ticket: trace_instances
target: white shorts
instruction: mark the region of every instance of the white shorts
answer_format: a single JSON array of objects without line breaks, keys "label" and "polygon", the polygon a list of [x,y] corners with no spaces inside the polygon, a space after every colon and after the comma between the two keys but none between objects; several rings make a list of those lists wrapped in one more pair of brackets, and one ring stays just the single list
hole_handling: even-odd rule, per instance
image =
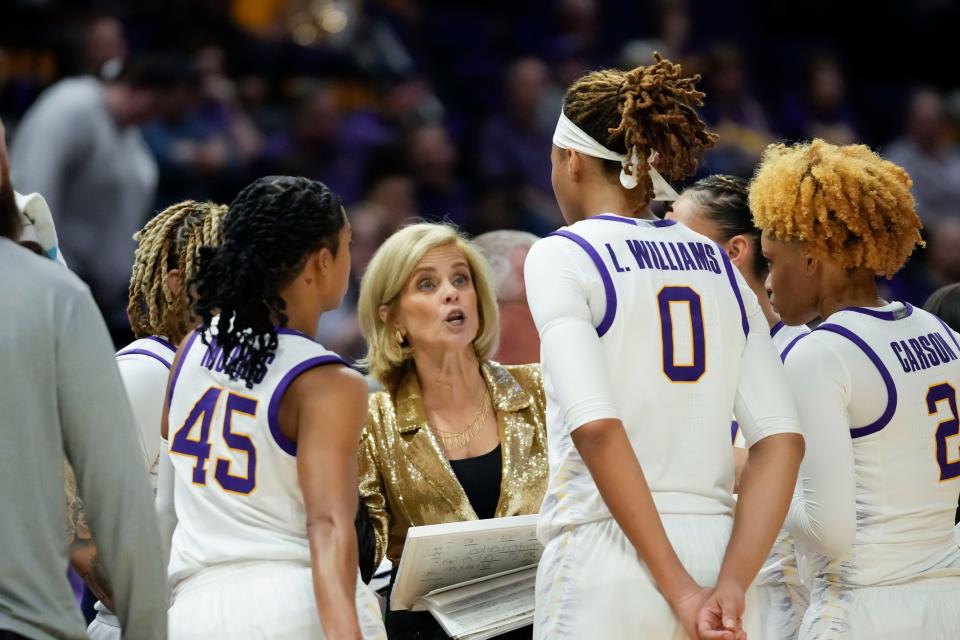
[{"label": "white shorts", "polygon": [[811,593],[811,602],[802,623],[799,636],[800,640],[901,640],[905,639],[924,640],[957,640],[960,636],[960,576],[924,579],[905,584],[886,586],[851,588],[817,583]]},{"label": "white shorts", "polygon": [[[534,639],[597,638],[608,640],[647,638],[661,640],[682,640],[686,637],[668,602],[661,595],[648,571],[614,519],[573,527],[549,542],[540,561],[537,576]],[[720,516],[693,516],[663,515],[662,520],[667,534],[681,562],[694,579],[703,586],[715,585],[732,528],[732,518]],[[752,588],[746,595],[748,614],[755,606]],[[745,615],[744,624],[749,636],[751,632]]]},{"label": "white shorts", "polygon": [[117,617],[99,601],[95,603],[94,607],[97,612],[96,618],[90,623],[87,629],[87,634],[90,640],[120,640],[122,636],[120,624]]},{"label": "white shorts", "polygon": [[760,631],[759,640],[796,640],[802,620],[809,603],[809,580],[805,583],[798,568],[798,558],[792,537],[782,530],[776,540],[769,556],[754,582],[758,606],[755,612],[755,623]]},{"label": "white shorts", "polygon": [[[168,615],[168,637],[175,640],[204,639],[238,640],[242,639],[303,640],[325,638],[316,607],[310,566],[289,562],[250,562],[208,569],[180,584],[174,591]],[[375,596],[361,580],[358,573],[356,592],[357,611],[363,638],[383,640],[386,636],[378,603]]]}]

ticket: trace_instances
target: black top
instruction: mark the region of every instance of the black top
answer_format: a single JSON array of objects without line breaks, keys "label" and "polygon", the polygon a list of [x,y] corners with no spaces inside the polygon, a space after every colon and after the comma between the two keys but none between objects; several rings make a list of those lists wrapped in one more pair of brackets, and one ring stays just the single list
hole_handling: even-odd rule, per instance
[{"label": "black top", "polygon": [[502,471],[502,461],[501,448],[499,444],[494,450],[476,457],[449,461],[451,466],[469,501],[479,519],[487,519],[495,517],[496,508],[499,500]]}]

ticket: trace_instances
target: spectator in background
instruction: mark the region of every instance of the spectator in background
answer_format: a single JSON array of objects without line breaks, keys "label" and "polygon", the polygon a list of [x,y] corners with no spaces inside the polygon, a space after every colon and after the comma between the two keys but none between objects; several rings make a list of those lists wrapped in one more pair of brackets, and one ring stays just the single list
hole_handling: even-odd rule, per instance
[{"label": "spectator in background", "polygon": [[540,361],[540,342],[538,332],[527,304],[524,275],[524,263],[530,248],[539,238],[535,235],[520,231],[503,230],[485,233],[474,238],[474,243],[489,263],[493,286],[500,312],[500,339],[498,347],[492,359],[504,365],[514,365],[536,363]]},{"label": "spectator in background", "polygon": [[111,62],[120,65],[127,59],[129,53],[122,23],[117,17],[109,14],[96,15],[88,21],[83,35],[82,52],[82,59],[83,71],[95,76],[99,76],[110,69],[106,65]]},{"label": "spectator in background", "polygon": [[443,124],[435,121],[415,127],[408,135],[408,163],[412,170],[416,186],[416,201],[419,215],[430,220],[448,220],[461,225],[466,217],[466,191],[457,173],[458,155],[457,149]]},{"label": "spectator in background", "polygon": [[937,289],[946,285],[960,281],[960,216],[953,216],[940,219],[925,229],[926,247],[918,256],[907,263],[906,267],[885,284],[890,293],[888,297],[899,300],[906,301],[919,306]]},{"label": "spectator in background", "polygon": [[0,297],[4,302],[4,331],[0,338],[0,411],[4,416],[0,429],[4,445],[0,450],[0,535],[5,550],[0,556],[0,638],[85,637],[84,626],[65,575],[71,538],[82,523],[64,513],[64,454],[75,472],[80,494],[85,501],[89,527],[101,551],[91,559],[90,568],[112,592],[114,605],[128,637],[163,639],[166,635],[166,594],[158,527],[146,478],[136,458],[139,447],[133,431],[116,427],[134,423],[112,353],[107,331],[87,288],[67,269],[16,244],[22,226],[11,183],[3,126],[0,122],[0,273]]},{"label": "spectator in background", "polygon": [[554,124],[559,113],[559,100],[556,104],[548,127],[540,117],[542,101],[549,88],[549,71],[543,61],[537,58],[522,58],[511,64],[507,72],[505,110],[488,120],[481,134],[479,144],[479,170],[484,177],[498,179],[509,177],[520,179],[524,184],[524,197],[528,207],[541,213],[544,218],[559,220],[559,211],[553,196],[550,176],[551,170],[549,159]]},{"label": "spectator in background", "polygon": [[853,113],[846,101],[846,83],[844,75],[836,58],[828,54],[821,54],[812,58],[807,67],[805,94],[801,97],[794,98],[786,107],[784,115],[783,131],[789,139],[798,141],[819,138],[838,145],[855,144],[859,138]]},{"label": "spectator in background", "polygon": [[131,62],[116,80],[104,82],[92,77],[65,78],[46,91],[26,114],[19,127],[11,151],[14,181],[23,192],[39,191],[46,199],[61,231],[61,246],[74,271],[89,285],[112,330],[126,331],[126,291],[133,259],[133,234],[147,217],[153,203],[157,181],[157,167],[138,126],[161,115],[166,97],[186,81],[186,66],[172,57],[146,57]]},{"label": "spectator in background", "polygon": [[933,90],[923,89],[915,93],[910,102],[908,110],[905,135],[892,143],[887,150],[889,160],[905,168],[913,180],[912,192],[916,200],[917,211],[926,227],[942,217],[960,217],[960,148],[950,141],[941,97]]},{"label": "spectator in background", "polygon": [[187,199],[229,200],[246,182],[246,172],[249,164],[260,151],[263,141],[259,130],[239,104],[236,87],[226,73],[223,49],[216,45],[208,44],[199,48],[194,57],[192,73],[196,74],[198,91],[192,86],[186,86],[174,95],[175,102],[164,119],[144,127],[144,135],[158,163],[160,171],[158,192],[153,209],[162,209]]},{"label": "spectator in background", "polygon": [[300,176],[323,182],[342,197],[346,204],[356,202],[359,196],[358,190],[363,162],[356,156],[350,138],[342,134],[340,124],[341,115],[334,95],[328,87],[320,86],[315,88],[299,102],[290,129],[273,137],[267,144],[258,162],[257,173]]},{"label": "spectator in background", "polygon": [[707,84],[706,92],[709,98],[702,110],[702,118],[719,136],[716,146],[705,154],[701,173],[731,174],[749,178],[763,151],[772,140],[764,110],[748,89],[747,73],[739,50],[731,45],[717,45],[708,55],[704,77]]}]

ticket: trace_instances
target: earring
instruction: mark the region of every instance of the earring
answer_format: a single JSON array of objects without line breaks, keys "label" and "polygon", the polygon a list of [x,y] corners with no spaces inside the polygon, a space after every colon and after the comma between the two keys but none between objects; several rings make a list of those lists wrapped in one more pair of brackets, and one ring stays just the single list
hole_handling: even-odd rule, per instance
[{"label": "earring", "polygon": [[397,344],[402,345],[405,339],[405,337],[401,331],[397,329],[394,336],[397,343]]}]

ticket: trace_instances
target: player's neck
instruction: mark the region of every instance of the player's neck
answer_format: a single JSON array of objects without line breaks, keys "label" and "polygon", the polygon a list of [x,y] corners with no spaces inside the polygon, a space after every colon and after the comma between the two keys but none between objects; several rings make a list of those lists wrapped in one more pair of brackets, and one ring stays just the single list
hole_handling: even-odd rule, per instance
[{"label": "player's neck", "polygon": [[879,307],[888,303],[880,297],[874,274],[868,270],[860,269],[851,274],[844,274],[838,277],[828,277],[823,285],[817,306],[820,317],[825,319],[834,313],[846,307]]},{"label": "player's neck", "polygon": [[582,211],[586,212],[587,218],[597,215],[606,214],[613,214],[625,217],[655,219],[648,203],[638,209],[635,203],[631,203],[625,191],[619,188],[611,188],[607,187],[600,189],[584,190],[582,202]]}]

